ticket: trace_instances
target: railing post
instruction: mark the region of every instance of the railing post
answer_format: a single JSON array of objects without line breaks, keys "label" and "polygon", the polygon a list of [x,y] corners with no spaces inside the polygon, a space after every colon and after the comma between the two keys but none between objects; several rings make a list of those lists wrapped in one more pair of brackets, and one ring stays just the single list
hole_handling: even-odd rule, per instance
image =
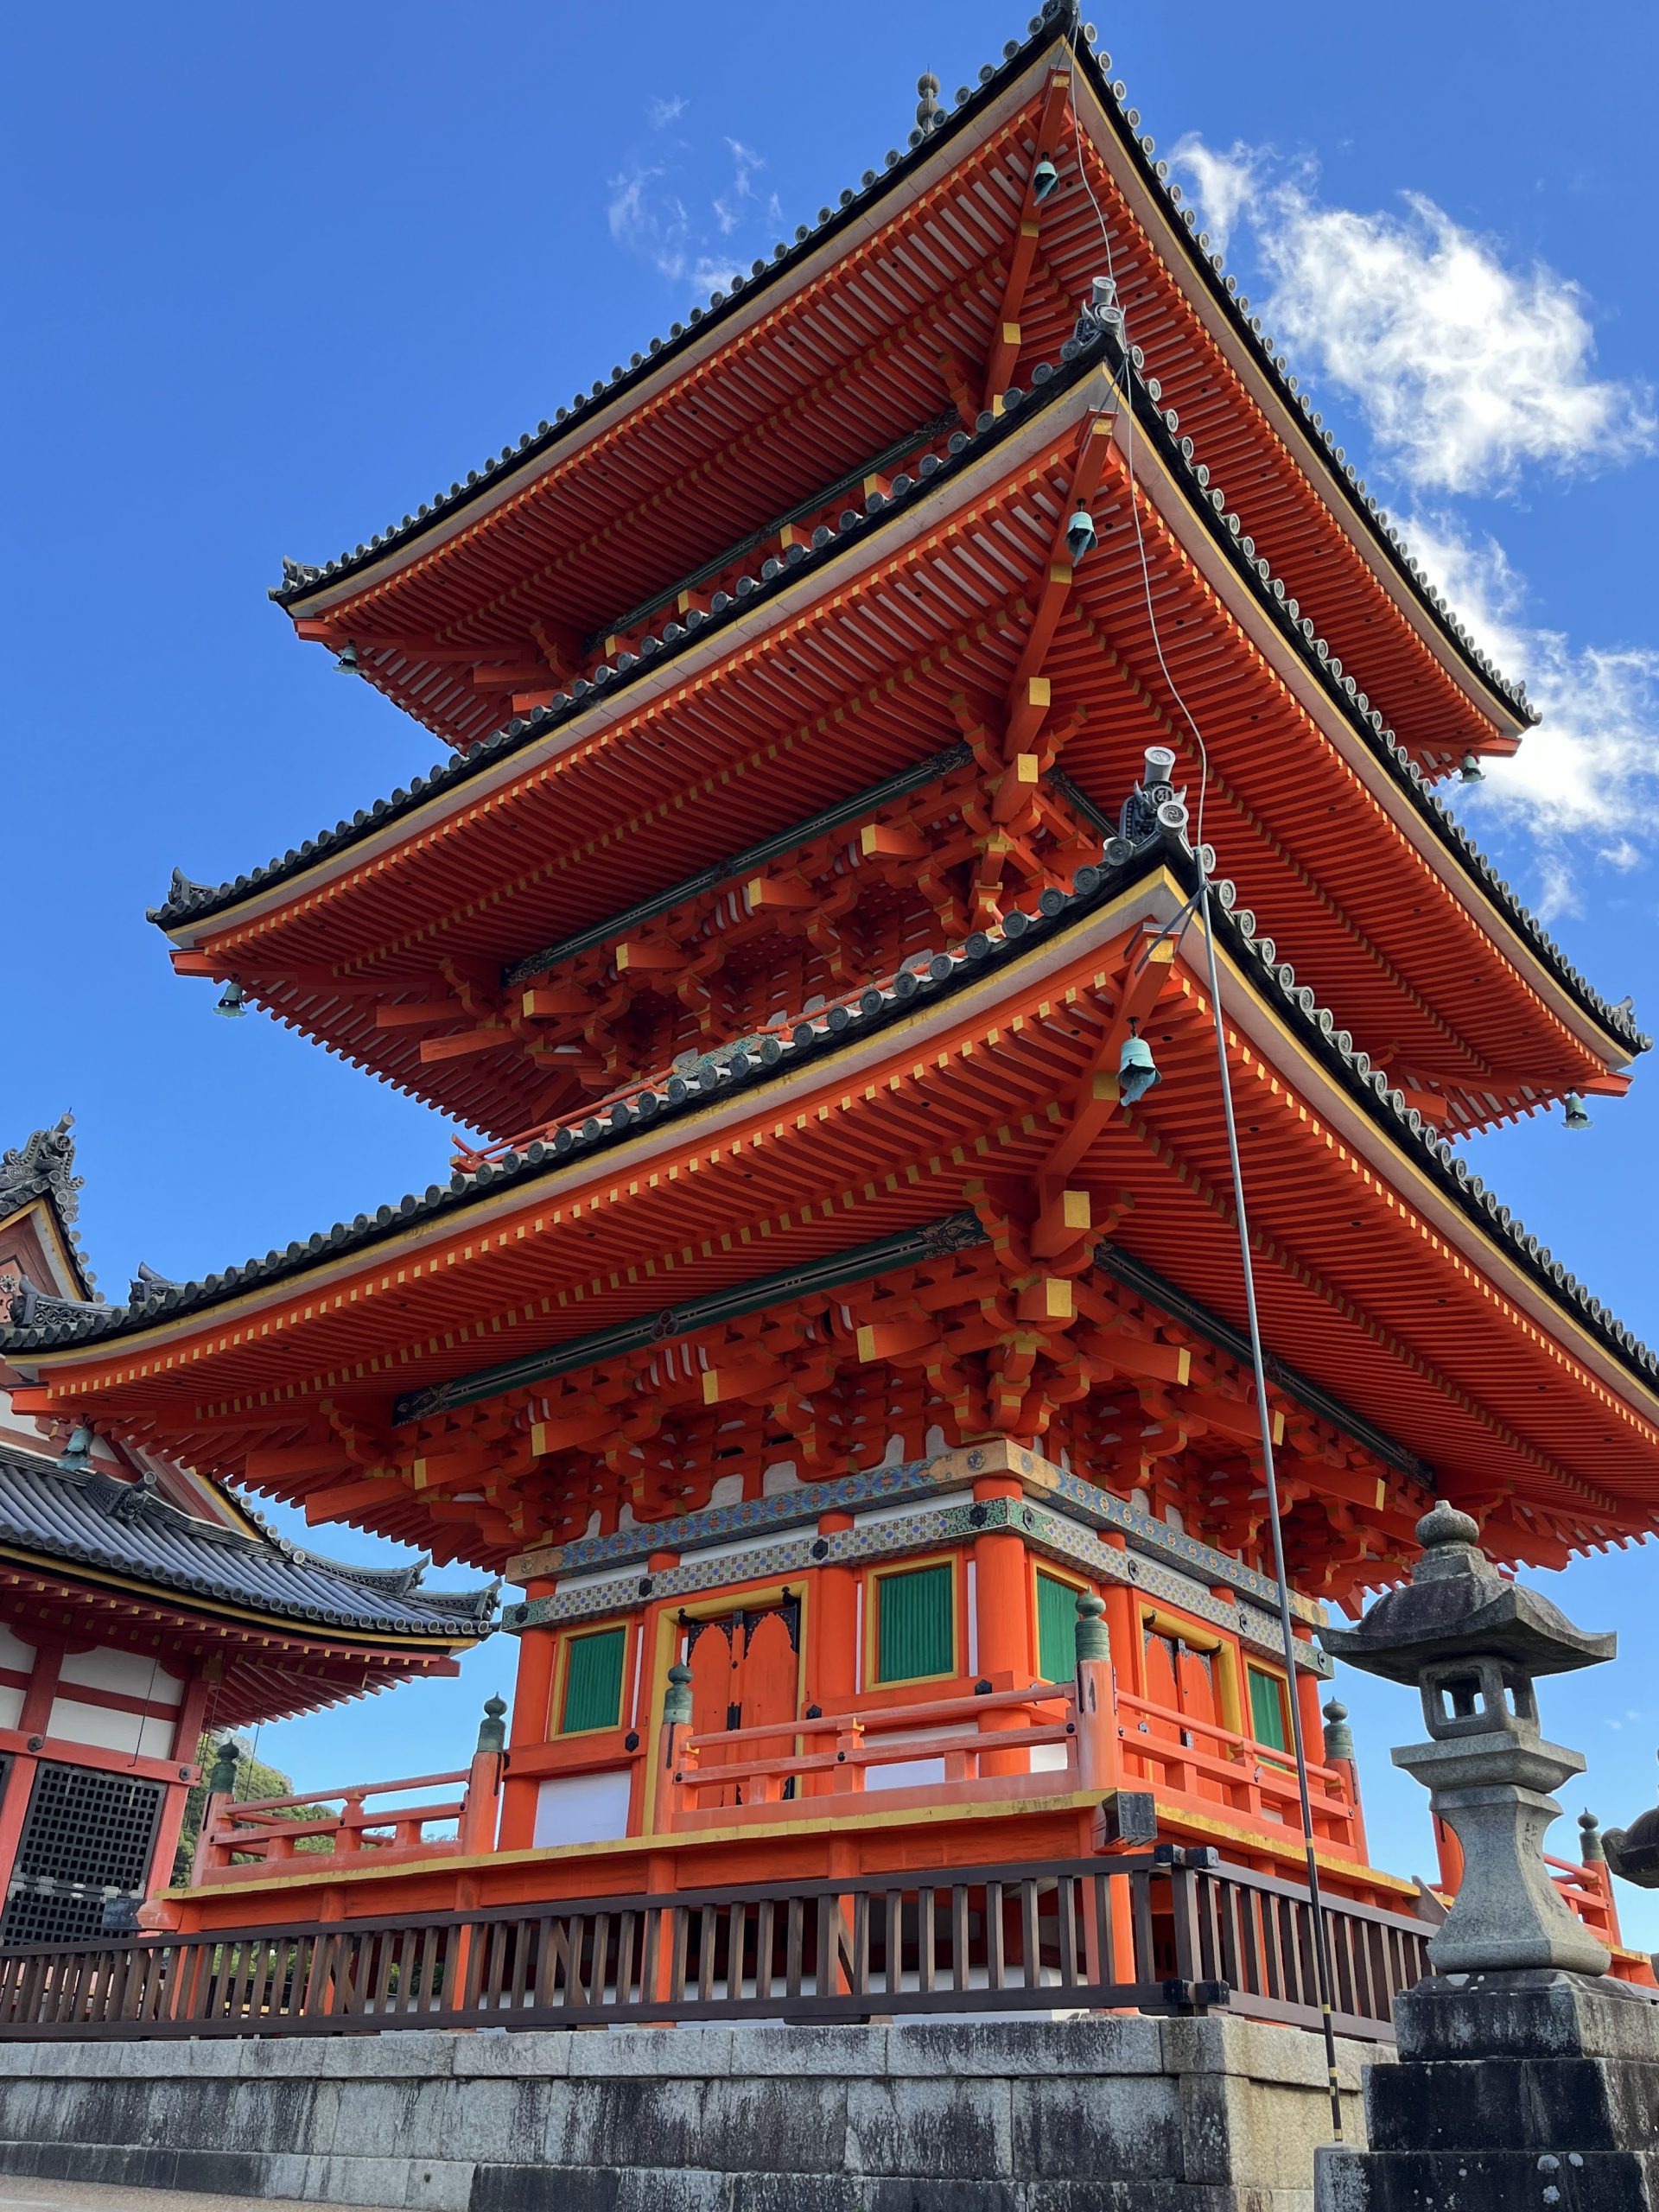
[{"label": "railing post", "polygon": [[658,1827],[668,1831],[680,1825],[680,1815],[697,1801],[680,1781],[680,1772],[690,1762],[681,1745],[692,1718],[692,1676],[689,1668],[677,1662],[669,1667],[664,1701],[660,1746],[661,1777],[658,1798]]},{"label": "railing post", "polygon": [[1362,1862],[1367,1861],[1368,1855],[1354,1740],[1346,1707],[1334,1699],[1324,1707],[1323,1764],[1337,1771],[1342,1777],[1351,1809],[1349,1839]]},{"label": "railing post", "polygon": [[190,1885],[199,1886],[211,1866],[230,1864],[230,1851],[225,1848],[221,1858],[218,1827],[222,1808],[233,1802],[240,1751],[233,1738],[227,1736],[218,1745],[208,1781],[208,1792],[204,1802],[190,1873]]},{"label": "railing post", "polygon": [[1599,1898],[1605,1913],[1605,1927],[1598,1930],[1614,1948],[1623,1948],[1616,1898],[1602,1841],[1598,1817],[1587,1810],[1578,1817],[1581,1837],[1580,1854],[1583,1885]]},{"label": "railing post", "polygon": [[1464,1872],[1464,1856],[1460,1843],[1455,1834],[1439,1815],[1432,1812],[1431,1815],[1442,1891],[1454,1898],[1461,1889]]},{"label": "railing post", "polygon": [[1077,1599],[1075,1738],[1077,1786],[1084,1790],[1105,1792],[1120,1787],[1122,1771],[1109,1642],[1103,1601],[1091,1592],[1084,1592]]},{"label": "railing post", "polygon": [[457,1847],[461,1857],[486,1853],[494,1849],[501,1777],[505,1762],[505,1701],[495,1695],[486,1700],[469,1770],[458,1827]]}]

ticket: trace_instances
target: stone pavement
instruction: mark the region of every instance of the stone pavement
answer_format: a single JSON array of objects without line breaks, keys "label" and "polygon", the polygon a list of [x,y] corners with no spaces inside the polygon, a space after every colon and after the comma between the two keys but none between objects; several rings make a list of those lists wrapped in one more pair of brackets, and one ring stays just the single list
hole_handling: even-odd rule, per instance
[{"label": "stone pavement", "polygon": [[[249,2198],[104,2186],[94,2183],[15,2179],[0,2175],[0,2212],[251,2212]],[[290,2200],[261,2200],[261,2212],[320,2212],[315,2202],[307,2207]],[[375,2212],[375,2208],[355,2208],[355,2212]]]}]

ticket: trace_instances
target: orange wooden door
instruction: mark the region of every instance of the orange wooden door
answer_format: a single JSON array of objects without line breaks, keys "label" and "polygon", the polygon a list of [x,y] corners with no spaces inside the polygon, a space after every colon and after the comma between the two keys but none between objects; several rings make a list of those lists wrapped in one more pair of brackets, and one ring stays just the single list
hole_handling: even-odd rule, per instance
[{"label": "orange wooden door", "polygon": [[1179,1648],[1176,1637],[1148,1627],[1145,1632],[1144,1647],[1147,1700],[1164,1711],[1147,1715],[1147,1732],[1166,1741],[1180,1741],[1182,1732],[1178,1717],[1182,1710]]},{"label": "orange wooden door", "polygon": [[[798,1666],[791,1618],[785,1608],[779,1607],[747,1617],[738,1700],[744,1728],[759,1726],[773,1720],[792,1723],[798,1715]],[[793,1730],[790,1728],[752,1747],[751,1756],[770,1759],[787,1757],[794,1749]]]},{"label": "orange wooden door", "polygon": [[[692,1731],[697,1738],[727,1730],[762,1726],[770,1721],[793,1722],[798,1713],[798,1604],[790,1599],[781,1605],[734,1611],[696,1624],[689,1662],[692,1676]],[[734,1748],[712,1743],[699,1751],[699,1768],[704,1771],[720,1765],[786,1756],[793,1748],[793,1730],[785,1730],[774,1738]],[[734,1783],[730,1788],[697,1793],[702,1807],[742,1803],[742,1788]]]},{"label": "orange wooden door", "polygon": [[[734,1725],[731,1716],[734,1667],[733,1651],[734,1617],[728,1616],[696,1624],[688,1662],[692,1677],[692,1733],[698,1739],[725,1730]],[[730,1756],[727,1747],[715,1744],[700,1746],[696,1760],[700,1772],[725,1764]],[[696,1791],[696,1802],[701,1808],[735,1802],[733,1791]]]},{"label": "orange wooden door", "polygon": [[[1181,1711],[1185,1719],[1214,1726],[1220,1720],[1215,1672],[1216,1654],[1194,1648],[1182,1642],[1179,1647],[1179,1678]],[[1196,1770],[1192,1785],[1198,1795],[1224,1800],[1226,1794],[1219,1778]],[[1218,1755],[1221,1748],[1214,1738],[1203,1732],[1187,1734],[1188,1745],[1213,1758]]]}]

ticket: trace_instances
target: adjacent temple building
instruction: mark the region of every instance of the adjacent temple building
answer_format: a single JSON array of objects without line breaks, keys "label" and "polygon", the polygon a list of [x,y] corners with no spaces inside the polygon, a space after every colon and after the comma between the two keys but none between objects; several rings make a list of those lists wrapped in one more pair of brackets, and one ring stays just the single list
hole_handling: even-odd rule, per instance
[{"label": "adjacent temple building", "polygon": [[[177,969],[449,1114],[470,1133],[431,1187],[194,1283],[139,1282],[125,1304],[48,1300],[10,1332],[16,1407],[69,1450],[188,1470],[512,1579],[520,1660],[498,1819],[454,1840],[353,1814],[332,1853],[296,1859],[276,1824],[221,1805],[190,1886],[163,1907],[185,1929],[365,1916],[911,1870],[1034,1866],[1157,1839],[1292,1878],[1302,1863],[1291,1708],[1311,1743],[1313,1838],[1333,1896],[1412,1911],[1416,1885],[1370,1865],[1346,1731],[1321,1738],[1325,1611],[1402,1578],[1434,1499],[1473,1514],[1495,1558],[1541,1567],[1650,1531],[1659,1496],[1659,1363],[1464,1164],[1459,1140],[1527,1114],[1582,1123],[1649,1041],[1586,981],[1477,850],[1438,792],[1516,749],[1533,715],[1426,581],[1202,232],[1091,35],[1054,6],[947,106],[927,79],[915,131],[753,271],[448,490],[321,569],[289,563],[276,596],[296,630],[454,748],[432,772],[218,888],[176,877],[156,919]],[[1281,1637],[1217,1051],[1217,986],[1265,1344],[1295,1633]],[[1571,1901],[1611,1924],[1605,1871],[1565,1869]]]},{"label": "adjacent temple building", "polygon": [[[0,1356],[0,1949],[84,1939],[126,1923],[146,1893],[169,1882],[201,1735],[290,1716],[413,1678],[455,1672],[455,1656],[490,1631],[494,1587],[451,1596],[424,1590],[418,1566],[369,1570],[345,1567],[277,1539],[222,1485],[159,1451],[78,1423],[43,1425],[23,1410],[17,1372]],[[68,1116],[0,1155],[0,1307],[27,1331],[103,1311],[75,1227],[81,1185]],[[144,1295],[160,1280],[142,1268],[133,1294]]]}]

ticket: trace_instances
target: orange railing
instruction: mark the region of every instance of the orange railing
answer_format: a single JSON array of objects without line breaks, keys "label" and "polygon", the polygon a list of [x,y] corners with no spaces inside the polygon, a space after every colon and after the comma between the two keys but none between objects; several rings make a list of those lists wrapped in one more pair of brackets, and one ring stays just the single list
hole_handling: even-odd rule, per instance
[{"label": "orange railing", "polygon": [[[969,1802],[980,1797],[1037,1799],[1113,1783],[1115,1778],[1109,1664],[1095,1661],[1078,1669],[1080,1683],[1042,1684],[903,1705],[872,1706],[767,1726],[696,1733],[682,1729],[672,1743],[666,1826],[685,1829],[824,1814],[825,1801],[878,1790],[886,1808]],[[1032,1753],[1040,1749],[1058,1756],[1033,1763]],[[910,1782],[903,1770],[925,1768]]]},{"label": "orange railing", "polygon": [[1579,1864],[1560,1859],[1545,1853],[1545,1863],[1563,1900],[1591,1931],[1612,1949],[1622,1948],[1622,1938],[1609,1871],[1604,1862]]},{"label": "orange railing", "polygon": [[[1181,1799],[1213,1815],[1217,1805],[1255,1826],[1267,1821],[1300,1832],[1300,1811],[1294,1757],[1232,1731],[1120,1691],[1117,1695],[1121,1761],[1125,1784],[1154,1788],[1161,1797]],[[1357,1802],[1349,1777],[1338,1768],[1310,1761],[1308,1777],[1315,1834],[1320,1842],[1361,1855]]]},{"label": "orange railing", "polygon": [[[282,1870],[323,1875],[331,1861],[390,1865],[487,1851],[494,1842],[499,1755],[479,1754],[467,1770],[323,1791],[238,1802],[223,1793],[207,1798],[191,1878],[192,1887],[264,1878]],[[367,1801],[438,1789],[459,1791],[435,1801],[374,1808]]]}]

